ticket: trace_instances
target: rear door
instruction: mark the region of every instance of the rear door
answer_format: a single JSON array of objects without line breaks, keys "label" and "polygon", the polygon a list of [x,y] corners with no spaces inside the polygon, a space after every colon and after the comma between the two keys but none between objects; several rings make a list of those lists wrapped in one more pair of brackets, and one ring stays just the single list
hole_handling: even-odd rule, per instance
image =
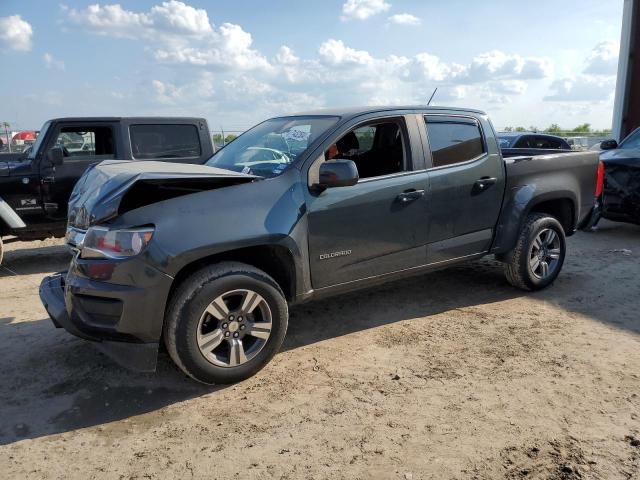
[{"label": "rear door", "polygon": [[504,164],[489,122],[483,117],[455,115],[430,114],[423,117],[422,125],[425,129],[425,148],[430,154],[427,159],[430,185],[429,206],[430,225],[427,252],[428,263],[434,263],[488,251],[501,207],[505,185]]},{"label": "rear door", "polygon": [[[353,160],[361,173],[359,182],[353,186],[328,189],[319,194],[311,194],[307,202],[311,277],[314,290],[424,265],[426,260],[425,247],[428,225],[425,195],[428,188],[428,178],[424,169],[422,148],[415,115],[368,119],[344,128],[324,145],[325,154],[317,162],[330,158],[345,158]],[[339,152],[336,157],[331,157],[335,148]]]},{"label": "rear door", "polygon": [[[77,181],[91,164],[98,163],[102,161],[117,158],[117,131],[116,124],[112,122],[95,122],[87,123],[75,122],[65,123],[61,122],[53,126],[54,130],[42,155],[39,164],[42,188],[41,189],[42,201],[46,217],[56,221],[66,219],[68,202],[71,192]],[[64,160],[63,164],[52,169],[44,157],[47,151],[54,147],[62,147]]]}]

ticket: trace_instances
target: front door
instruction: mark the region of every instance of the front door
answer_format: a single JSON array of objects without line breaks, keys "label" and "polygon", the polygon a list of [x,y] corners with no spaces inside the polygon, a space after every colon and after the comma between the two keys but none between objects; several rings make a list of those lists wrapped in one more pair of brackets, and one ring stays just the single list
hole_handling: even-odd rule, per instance
[{"label": "front door", "polygon": [[[53,135],[49,141],[40,163],[43,204],[46,215],[51,220],[61,220],[66,218],[69,198],[75,184],[90,165],[105,160],[116,158],[114,131],[114,126],[108,123],[82,124],[57,124]],[[62,147],[64,159],[63,164],[52,169],[46,160],[46,151],[54,147]]]},{"label": "front door", "polygon": [[[425,194],[428,187],[427,173],[423,171],[415,171],[405,119],[401,117],[367,122],[346,133],[327,148],[325,159],[344,158],[353,160],[358,168],[361,180],[354,186],[328,189],[308,201],[308,218],[310,262],[312,285],[315,289],[341,284],[423,265],[426,259],[425,246],[428,227]],[[422,155],[421,151],[414,154]]]}]

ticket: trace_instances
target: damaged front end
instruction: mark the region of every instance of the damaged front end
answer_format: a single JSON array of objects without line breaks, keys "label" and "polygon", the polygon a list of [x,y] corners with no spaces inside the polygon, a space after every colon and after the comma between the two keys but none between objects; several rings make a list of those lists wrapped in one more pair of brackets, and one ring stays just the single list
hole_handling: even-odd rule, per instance
[{"label": "damaged front end", "polygon": [[636,224],[640,224],[640,158],[625,157],[627,158],[617,158],[604,161],[605,167],[605,174],[604,189],[602,197],[602,217],[611,220]]},{"label": "damaged front end", "polygon": [[[173,280],[158,263],[150,260],[153,247],[149,245],[157,232],[153,224],[135,225],[114,225],[120,215],[144,206],[195,193],[255,181],[258,177],[205,166],[174,164],[159,162],[130,162],[108,161],[89,169],[76,185],[70,200],[67,242],[75,252],[68,271],[45,278],[40,287],[40,298],[55,326],[66,330],[76,336],[93,342],[117,362],[132,369],[146,371],[154,370],[162,329],[165,305]],[[154,292],[147,295],[140,292]]]}]

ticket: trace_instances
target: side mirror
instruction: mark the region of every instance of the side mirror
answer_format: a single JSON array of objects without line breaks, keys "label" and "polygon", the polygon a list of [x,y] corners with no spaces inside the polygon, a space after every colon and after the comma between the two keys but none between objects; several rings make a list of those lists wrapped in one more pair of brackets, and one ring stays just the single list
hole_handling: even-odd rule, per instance
[{"label": "side mirror", "polygon": [[601,142],[600,146],[601,150],[608,150],[615,149],[619,146],[618,145],[617,141],[614,139],[609,139]]},{"label": "side mirror", "polygon": [[61,147],[52,147],[46,154],[46,158],[52,166],[59,166],[63,164],[64,158],[63,151]]},{"label": "side mirror", "polygon": [[324,189],[329,188],[352,186],[358,183],[359,176],[356,164],[352,160],[338,159],[323,162],[320,167],[319,176],[319,182],[318,186]]}]

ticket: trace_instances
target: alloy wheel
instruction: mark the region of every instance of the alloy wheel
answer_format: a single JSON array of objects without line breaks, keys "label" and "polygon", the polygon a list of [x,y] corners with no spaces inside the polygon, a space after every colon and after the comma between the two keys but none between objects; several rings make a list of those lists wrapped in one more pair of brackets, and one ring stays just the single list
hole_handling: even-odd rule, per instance
[{"label": "alloy wheel", "polygon": [[230,291],[218,296],[207,306],[200,319],[197,330],[197,341],[198,347],[205,359],[216,366],[227,367],[237,367],[251,360],[264,348],[271,334],[272,328],[272,314],[269,305],[261,295],[254,291],[246,289],[239,289]]},{"label": "alloy wheel", "polygon": [[529,257],[529,265],[532,272],[537,278],[542,279],[546,278],[553,274],[558,267],[561,254],[561,240],[559,235],[552,228],[547,228],[540,231],[534,240],[531,247]]}]

